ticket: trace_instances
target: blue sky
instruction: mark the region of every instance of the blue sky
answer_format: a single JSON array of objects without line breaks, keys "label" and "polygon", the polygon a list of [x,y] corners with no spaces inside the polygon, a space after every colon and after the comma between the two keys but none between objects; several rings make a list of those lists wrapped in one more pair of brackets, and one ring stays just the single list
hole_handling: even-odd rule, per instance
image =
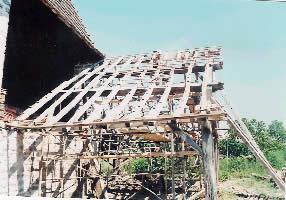
[{"label": "blue sky", "polygon": [[176,1],[170,0],[146,0],[142,1],[126,0],[106,0],[102,1],[90,0],[73,0],[75,6],[84,22],[91,37],[95,43],[96,47],[108,56],[125,55],[148,52],[159,49],[168,51],[189,48],[212,46],[223,46],[224,68],[218,73],[217,78],[225,84],[225,91],[242,117],[254,118],[268,122],[276,119],[282,121],[286,124],[286,72],[286,3],[270,2],[259,2],[247,0],[180,0]]}]

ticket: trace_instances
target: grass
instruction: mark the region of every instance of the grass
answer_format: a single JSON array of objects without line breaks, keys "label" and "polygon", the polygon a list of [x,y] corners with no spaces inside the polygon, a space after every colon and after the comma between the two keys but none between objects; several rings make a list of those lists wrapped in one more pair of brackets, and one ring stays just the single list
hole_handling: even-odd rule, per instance
[{"label": "grass", "polygon": [[[231,194],[233,188],[237,189],[246,193],[251,193],[259,195],[265,195],[269,196],[273,198],[279,197],[283,197],[283,193],[276,187],[268,179],[262,180],[251,175],[254,174],[264,176],[269,174],[266,171],[253,157],[249,156],[250,157],[235,157],[225,158],[220,160],[219,179],[223,189],[222,197],[219,199],[237,199],[237,196]],[[272,165],[278,169],[286,165],[286,161],[285,156],[285,152],[272,152],[267,155]]]},{"label": "grass", "polygon": [[247,177],[253,173],[261,175],[265,175],[267,174],[265,170],[256,160],[244,158],[242,157],[232,157],[230,158],[225,158],[221,160],[220,161],[219,179],[220,181],[224,181],[232,177],[235,178],[240,178]]}]

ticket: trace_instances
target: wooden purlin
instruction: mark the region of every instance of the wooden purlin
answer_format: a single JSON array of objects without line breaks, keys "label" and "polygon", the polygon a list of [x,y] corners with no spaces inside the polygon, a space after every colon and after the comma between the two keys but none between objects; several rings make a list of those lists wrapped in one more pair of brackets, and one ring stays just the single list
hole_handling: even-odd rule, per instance
[{"label": "wooden purlin", "polygon": [[[80,93],[62,110],[47,123],[52,124],[58,121],[74,107],[75,107],[76,104],[79,103],[79,102],[89,90],[97,84],[103,76],[104,75],[104,71],[103,73],[99,72],[99,74],[89,83],[88,84],[81,93]],[[119,58],[115,63],[110,66],[110,68],[112,68],[118,64],[121,60],[123,58]],[[98,68],[97,71],[102,70],[104,70],[105,65],[102,66]]]},{"label": "wooden purlin", "polygon": [[[119,73],[120,72],[116,72],[105,81],[103,86],[98,90],[96,92],[87,102],[76,111],[74,115],[69,121],[69,122],[73,122],[78,120],[84,113],[95,101],[102,93],[105,89],[105,86],[106,88],[111,81],[112,83],[113,78],[115,78]],[[120,67],[124,69],[126,66],[130,64],[133,58],[133,57],[130,58]]]},{"label": "wooden purlin", "polygon": [[[195,49],[178,52],[176,56],[171,56],[157,52],[150,54],[146,54],[122,57],[117,57],[106,59],[102,65],[93,69],[87,69],[72,79],[63,83],[49,94],[27,110],[17,119],[23,121],[36,112],[49,101],[59,94],[58,98],[32,122],[36,124],[42,124],[48,127],[52,127],[57,124],[61,124],[61,118],[75,109],[67,124],[75,124],[79,123],[86,124],[98,123],[107,124],[118,121],[120,124],[122,121],[131,122],[135,119],[142,119],[138,121],[146,121],[150,120],[174,118],[182,119],[187,118],[186,114],[191,113],[184,113],[188,107],[187,103],[193,91],[194,95],[198,95],[202,89],[202,82],[193,81],[191,78],[194,73],[204,73],[205,69],[210,59],[212,59],[211,65],[218,65],[212,69],[215,70],[220,69],[221,62],[220,53],[220,49]],[[162,108],[166,105],[170,98],[178,102],[178,106],[174,110],[170,110],[168,115],[162,115]],[[174,79],[177,74],[185,74],[185,83],[174,83]],[[92,105],[93,111],[82,121],[78,121]],[[75,98],[62,107],[62,102],[76,92]],[[79,105],[83,97],[89,92],[93,92],[83,104]],[[53,114],[56,107],[60,107],[62,109],[55,116]],[[207,84],[216,84],[210,80]],[[147,105],[156,106],[152,108],[146,107]],[[102,115],[104,111],[106,116]],[[211,54],[210,51],[215,53]]]},{"label": "wooden purlin", "polygon": [[168,97],[170,93],[172,84],[174,79],[174,69],[172,69],[170,73],[170,77],[168,81],[167,85],[162,96],[161,96],[160,100],[157,105],[155,109],[150,110],[147,116],[148,117],[155,117],[159,115],[161,110],[162,110],[163,106],[167,103]]},{"label": "wooden purlin", "polygon": [[183,113],[184,113],[184,109],[187,103],[187,101],[189,98],[191,83],[191,79],[192,71],[194,63],[194,62],[193,60],[191,64],[188,64],[188,72],[186,73],[186,77],[185,90],[182,98],[178,107],[175,112],[175,115],[179,115]]},{"label": "wooden purlin", "polygon": [[18,117],[17,120],[24,120],[28,118],[38,110],[45,104],[58,94],[60,91],[67,87],[73,82],[77,80],[86,74],[89,70],[90,69],[86,69],[82,71],[82,72],[71,79],[67,81],[66,81],[61,84],[51,92],[46,95],[40,100],[37,102],[32,106],[23,112],[23,114]]},{"label": "wooden purlin", "polygon": [[97,72],[103,68],[104,68],[107,63],[106,61],[101,67],[94,70],[90,73],[86,73],[84,77],[81,79],[72,87],[64,94],[58,99],[47,109],[38,117],[35,120],[35,122],[39,122],[43,120],[46,116],[54,110],[56,106],[57,106],[63,101],[71,94],[74,89],[79,87],[86,81],[91,77],[97,73]]},{"label": "wooden purlin", "polygon": [[[129,116],[128,114],[127,119],[132,119],[138,117],[136,118],[140,117],[138,116],[144,106],[151,96],[154,88],[155,87],[155,83],[151,83],[151,86],[148,88],[147,89],[143,96],[139,102],[137,102],[137,105],[135,107],[134,112],[132,112]],[[157,70],[153,78],[154,79],[156,79],[160,74],[160,70]]]},{"label": "wooden purlin", "polygon": [[166,157],[172,156],[176,156],[180,157],[185,156],[191,156],[198,155],[198,153],[194,151],[184,151],[180,152],[150,152],[138,154],[130,154],[116,155],[112,155],[94,156],[77,156],[71,157],[73,156],[65,157],[49,157],[48,160],[65,160],[82,159],[118,159],[137,158],[146,158],[155,157],[159,157],[168,156]]}]

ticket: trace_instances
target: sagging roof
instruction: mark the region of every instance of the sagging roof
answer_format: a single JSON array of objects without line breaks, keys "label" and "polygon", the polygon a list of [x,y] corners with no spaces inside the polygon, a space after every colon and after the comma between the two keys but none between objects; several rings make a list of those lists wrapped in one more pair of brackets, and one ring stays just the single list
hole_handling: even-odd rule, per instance
[{"label": "sagging roof", "polygon": [[90,37],[81,19],[78,14],[78,13],[73,5],[72,0],[41,0],[44,4],[52,10],[59,18],[61,20],[70,28],[82,39],[101,56],[103,57],[103,54],[97,49],[96,49],[94,44],[90,38]]}]

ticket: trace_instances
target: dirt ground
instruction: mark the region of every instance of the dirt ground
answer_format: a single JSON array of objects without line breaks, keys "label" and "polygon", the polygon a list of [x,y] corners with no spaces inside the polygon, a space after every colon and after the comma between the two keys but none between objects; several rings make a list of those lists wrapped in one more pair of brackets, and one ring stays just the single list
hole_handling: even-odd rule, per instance
[{"label": "dirt ground", "polygon": [[283,192],[278,188],[274,186],[274,183],[270,183],[269,181],[261,180],[257,180],[257,179],[253,177],[248,177],[250,178],[232,179],[222,182],[219,183],[220,193],[220,199],[253,199],[284,199]]}]

